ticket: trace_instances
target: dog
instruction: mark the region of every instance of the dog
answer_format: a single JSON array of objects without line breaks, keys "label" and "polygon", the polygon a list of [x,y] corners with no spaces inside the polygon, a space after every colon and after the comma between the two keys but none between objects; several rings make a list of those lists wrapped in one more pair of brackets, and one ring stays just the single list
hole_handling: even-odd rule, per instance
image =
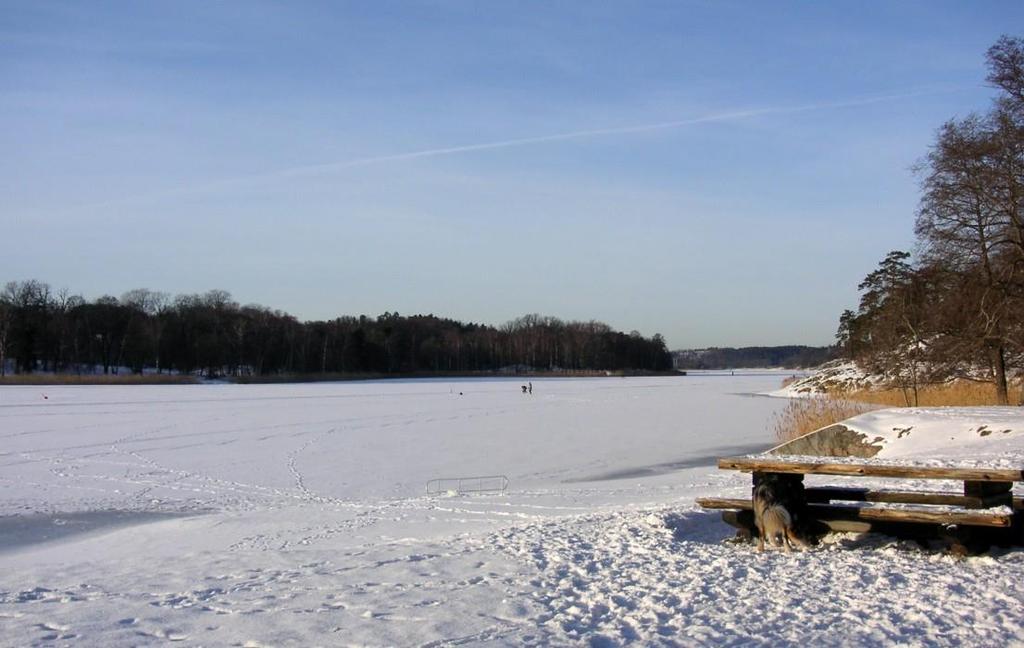
[{"label": "dog", "polygon": [[783,483],[766,479],[755,487],[753,493],[753,504],[755,523],[759,533],[758,546],[758,551],[763,551],[766,537],[770,545],[782,546],[787,552],[791,550],[794,544],[806,549],[809,545],[795,534],[792,516],[784,502]]}]

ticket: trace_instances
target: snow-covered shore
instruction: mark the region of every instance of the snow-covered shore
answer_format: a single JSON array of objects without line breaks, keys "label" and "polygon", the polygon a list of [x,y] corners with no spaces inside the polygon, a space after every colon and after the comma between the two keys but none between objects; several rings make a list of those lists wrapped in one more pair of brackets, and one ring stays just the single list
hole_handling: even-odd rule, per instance
[{"label": "snow-covered shore", "polygon": [[[716,456],[759,452],[771,445],[765,422],[785,402],[750,395],[777,387],[778,376],[534,380],[534,394],[524,396],[514,380],[436,381],[255,386],[53,387],[0,389],[0,645],[133,645],[169,642],[209,645],[654,645],[1007,645],[1024,640],[1024,598],[1016,585],[1024,574],[1024,553],[1011,551],[962,560],[879,539],[838,538],[809,552],[756,554],[750,546],[727,543],[731,529],[693,505],[694,497],[748,493],[750,477],[715,470]],[[507,495],[425,496],[422,489],[429,478],[506,474],[512,483]]]},{"label": "snow-covered shore", "polygon": [[879,377],[868,374],[852,361],[840,360],[834,360],[824,364],[810,373],[793,376],[793,380],[783,387],[776,387],[764,393],[769,395],[782,398],[794,398],[821,395],[831,391],[848,391],[869,388],[883,380]]}]

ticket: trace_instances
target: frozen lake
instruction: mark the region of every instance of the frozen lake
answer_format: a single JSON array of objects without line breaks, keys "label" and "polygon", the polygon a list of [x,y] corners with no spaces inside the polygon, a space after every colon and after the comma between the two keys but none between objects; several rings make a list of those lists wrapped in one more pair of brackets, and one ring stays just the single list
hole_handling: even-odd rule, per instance
[{"label": "frozen lake", "polygon": [[431,380],[256,386],[230,385],[103,387],[4,388],[0,393],[0,467],[2,471],[0,513],[94,510],[104,508],[154,510],[235,510],[319,498],[362,500],[419,497],[430,478],[507,474],[513,490],[557,489],[563,484],[655,475],[711,462],[716,453],[764,448],[772,441],[764,423],[781,401],[748,395],[778,386],[779,375],[747,377],[612,378],[533,381],[534,393],[523,395],[518,380]]},{"label": "frozen lake", "polygon": [[[891,547],[764,556],[721,542],[732,534],[716,515],[694,509],[696,496],[747,492],[750,478],[713,469],[716,456],[760,450],[772,445],[768,418],[786,402],[753,394],[776,389],[786,373],[755,375],[533,380],[533,394],[521,393],[521,380],[428,380],[259,386],[3,387],[0,399],[0,645],[129,645],[176,642],[192,645],[452,645],[677,644],[826,643],[836,621],[858,614],[857,643],[886,644],[914,637],[983,645],[1021,639],[1021,602],[1015,588],[1023,568],[1016,554],[963,569]],[[429,479],[503,474],[510,482],[505,495],[426,495]],[[944,593],[941,604],[909,604],[902,589]],[[991,598],[1004,580],[1007,594]]]}]

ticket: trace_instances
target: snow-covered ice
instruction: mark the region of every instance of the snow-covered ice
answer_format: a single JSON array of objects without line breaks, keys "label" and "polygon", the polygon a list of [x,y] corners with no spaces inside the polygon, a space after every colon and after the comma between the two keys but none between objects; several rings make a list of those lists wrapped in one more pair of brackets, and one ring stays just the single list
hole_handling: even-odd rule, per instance
[{"label": "snow-covered ice", "polygon": [[[534,394],[523,395],[516,380],[436,380],[263,386],[3,387],[0,394],[0,645],[368,645],[373,646],[520,645],[1007,645],[1024,641],[1024,553],[1012,550],[964,560],[877,538],[837,537],[810,552],[757,554],[751,546],[725,542],[733,533],[715,514],[695,508],[694,497],[749,493],[749,476],[714,469],[717,456],[758,452],[772,445],[766,421],[785,402],[751,395],[778,387],[778,375],[534,380]],[[426,496],[423,487],[432,478],[506,474],[511,486],[505,495]]]}]

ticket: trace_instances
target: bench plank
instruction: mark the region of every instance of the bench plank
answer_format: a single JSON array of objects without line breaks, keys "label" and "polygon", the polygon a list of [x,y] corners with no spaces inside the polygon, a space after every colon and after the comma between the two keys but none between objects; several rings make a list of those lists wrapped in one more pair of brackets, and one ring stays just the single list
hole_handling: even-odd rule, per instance
[{"label": "bench plank", "polygon": [[923,504],[955,506],[972,509],[983,509],[998,506],[1012,506],[1012,495],[1008,492],[1000,494],[983,496],[964,495],[948,492],[922,491],[889,491],[829,486],[824,487],[809,487],[804,490],[807,501],[813,503],[827,503],[831,501],[855,501],[887,503]]},{"label": "bench plank", "polygon": [[[1012,515],[980,512],[944,511],[937,511],[920,508],[904,508],[898,509],[816,504],[808,504],[806,510],[809,518],[826,523],[831,520],[890,522],[900,522],[948,525],[952,524],[972,526],[1007,527],[1011,525]],[[711,509],[752,510],[752,503],[751,499],[729,498],[698,498],[697,502],[701,507]]]},{"label": "bench plank", "polygon": [[1015,482],[1024,481],[1024,470],[1016,469],[933,467],[925,466],[903,466],[867,463],[830,463],[826,461],[798,461],[743,457],[727,457],[719,459],[718,464],[719,469],[736,470],[747,472],[766,472],[790,474],[816,474],[850,476],[865,476],[903,478],[946,479],[980,482]]},{"label": "bench plank", "polygon": [[853,519],[869,521],[904,522],[950,525],[950,524],[971,526],[1010,527],[1013,515],[1003,514],[935,511],[918,508],[899,509],[844,506],[808,505],[811,517],[821,516],[833,519]]},{"label": "bench plank", "polygon": [[732,498],[697,498],[696,503],[703,508],[710,509],[729,509],[752,510],[752,499]]}]

